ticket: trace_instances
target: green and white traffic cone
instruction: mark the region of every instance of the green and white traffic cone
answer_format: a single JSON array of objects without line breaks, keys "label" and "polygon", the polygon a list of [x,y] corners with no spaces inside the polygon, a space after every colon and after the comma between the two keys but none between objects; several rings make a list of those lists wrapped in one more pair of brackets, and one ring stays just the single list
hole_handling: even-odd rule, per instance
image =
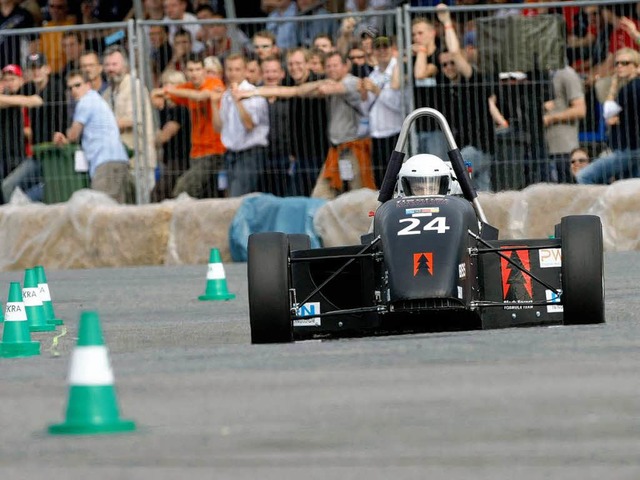
[{"label": "green and white traffic cone", "polygon": [[5,358],[25,357],[39,355],[40,353],[40,342],[31,340],[26,311],[22,296],[20,282],[10,282],[8,299],[6,307],[2,341],[0,343],[0,357]]},{"label": "green and white traffic cone", "polygon": [[62,325],[64,324],[63,320],[56,318],[54,311],[53,303],[51,297],[44,268],[45,267],[39,265],[34,268],[36,275],[38,290],[38,295],[42,302],[46,317],[48,323],[55,325]]},{"label": "green and white traffic cone", "polygon": [[201,301],[224,300],[235,299],[235,294],[229,293],[228,291],[225,273],[218,248],[212,248],[210,252],[210,258],[208,266],[206,289],[204,295],[197,297]]},{"label": "green and white traffic cone", "polygon": [[79,434],[103,434],[133,431],[137,428],[134,421],[120,419],[114,384],[114,379],[97,312],[83,312],[80,319],[77,345],[72,354],[71,363],[68,380],[70,388],[65,423],[50,425],[48,429],[49,433],[74,435]]},{"label": "green and white traffic cone", "polygon": [[54,324],[47,322],[46,314],[41,300],[38,293],[38,283],[36,279],[35,269],[26,269],[25,272],[22,295],[26,310],[30,332],[37,332],[54,331],[56,327]]}]

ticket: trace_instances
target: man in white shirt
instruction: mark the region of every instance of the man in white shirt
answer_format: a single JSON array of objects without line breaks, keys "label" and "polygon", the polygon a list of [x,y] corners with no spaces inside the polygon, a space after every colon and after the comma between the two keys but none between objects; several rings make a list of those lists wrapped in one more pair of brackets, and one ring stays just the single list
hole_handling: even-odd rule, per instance
[{"label": "man in white shirt", "polygon": [[246,80],[246,59],[241,54],[233,54],[227,57],[224,66],[227,84],[230,88],[223,93],[219,109],[216,98],[212,101],[214,125],[215,130],[221,133],[222,142],[227,149],[225,156],[225,162],[228,168],[230,196],[238,196],[261,190],[259,182],[265,163],[267,152],[269,128],[268,105],[266,99],[258,96],[243,98],[240,92],[257,88]]},{"label": "man in white shirt", "polygon": [[397,79],[397,59],[392,56],[392,46],[388,37],[380,36],[374,39],[373,48],[377,65],[368,77],[363,80],[361,88],[367,92],[367,101],[364,106],[369,116],[370,135],[372,139],[372,163],[376,185],[380,188],[390,154],[394,150],[403,121],[403,99],[397,80],[394,84],[394,71]]}]

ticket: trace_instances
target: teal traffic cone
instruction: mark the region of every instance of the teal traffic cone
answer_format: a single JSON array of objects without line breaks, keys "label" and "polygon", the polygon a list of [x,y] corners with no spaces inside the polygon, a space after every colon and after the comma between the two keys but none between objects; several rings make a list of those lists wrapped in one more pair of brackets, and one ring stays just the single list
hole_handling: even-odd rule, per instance
[{"label": "teal traffic cone", "polygon": [[228,300],[236,298],[234,294],[228,292],[226,278],[224,269],[218,248],[211,248],[210,257],[207,274],[207,281],[205,294],[198,297],[198,299],[202,301],[217,300]]},{"label": "teal traffic cone", "polygon": [[26,310],[30,332],[36,332],[53,331],[56,327],[47,321],[46,314],[41,300],[38,293],[38,285],[34,269],[26,269],[25,272],[22,295]]},{"label": "teal traffic cone", "polygon": [[45,273],[44,267],[39,265],[39,266],[34,267],[38,289],[38,295],[42,302],[46,317],[48,323],[55,325],[62,325],[64,324],[63,320],[56,318],[52,301]]},{"label": "teal traffic cone", "polygon": [[19,282],[10,282],[8,299],[6,307],[2,342],[0,342],[0,357],[4,358],[25,357],[32,356],[40,354],[40,342],[31,340],[29,328],[25,306],[23,302],[20,284]]},{"label": "teal traffic cone", "polygon": [[104,342],[98,314],[94,312],[83,312],[80,319],[77,345],[72,354],[71,363],[68,380],[70,388],[65,423],[50,425],[48,431],[52,434],[99,434],[125,432],[136,430],[136,426],[134,421],[120,419],[115,390],[113,374],[109,360],[108,351]]}]

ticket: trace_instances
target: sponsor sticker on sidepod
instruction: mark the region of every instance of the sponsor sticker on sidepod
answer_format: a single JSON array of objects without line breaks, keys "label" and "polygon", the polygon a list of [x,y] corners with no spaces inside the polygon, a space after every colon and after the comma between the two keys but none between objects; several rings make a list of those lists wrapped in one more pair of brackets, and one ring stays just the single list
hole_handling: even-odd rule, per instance
[{"label": "sponsor sticker on sidepod", "polygon": [[314,327],[321,326],[321,318],[314,316],[321,313],[320,306],[320,302],[309,302],[299,307],[296,312],[298,316],[302,316],[307,318],[293,320],[293,327]]},{"label": "sponsor sticker on sidepod", "polygon": [[539,263],[541,268],[547,268],[560,267],[562,258],[561,253],[561,249],[557,248],[550,248],[548,249],[543,249],[539,250]]}]

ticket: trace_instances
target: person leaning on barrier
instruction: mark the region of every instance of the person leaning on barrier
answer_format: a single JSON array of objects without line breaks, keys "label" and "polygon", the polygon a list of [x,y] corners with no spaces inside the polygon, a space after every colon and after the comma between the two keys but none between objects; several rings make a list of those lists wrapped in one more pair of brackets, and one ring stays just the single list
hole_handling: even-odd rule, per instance
[{"label": "person leaning on barrier", "polygon": [[[151,193],[151,202],[158,202],[171,197],[178,178],[189,169],[189,155],[191,147],[191,127],[188,108],[183,105],[177,105],[168,98],[156,96],[152,98],[155,107],[159,108],[160,128],[156,133],[156,145],[162,148],[162,154],[161,173]],[[185,83],[186,79],[183,72],[169,71],[162,74],[162,86],[177,86]]]},{"label": "person leaning on barrier", "polygon": [[213,103],[217,104],[220,100],[211,100],[214,93],[219,97],[224,88],[223,82],[219,79],[206,76],[203,61],[198,55],[192,54],[188,57],[186,76],[187,82],[176,86],[168,85],[152,91],[152,97],[161,97],[171,100],[178,105],[184,105],[189,109],[191,124],[191,138],[190,165],[188,170],[178,178],[172,196],[176,197],[181,193],[185,192],[194,198],[206,198],[224,196],[224,189],[219,176],[224,166],[223,156],[226,150],[221,140],[220,133],[215,131],[213,124]]},{"label": "person leaning on barrier", "polygon": [[293,87],[261,87],[244,95],[279,96],[287,97],[302,96],[315,96],[327,98],[328,108],[328,134],[331,145],[312,193],[312,197],[332,198],[346,190],[364,187],[376,189],[371,166],[371,140],[358,138],[358,130],[362,113],[361,107],[362,95],[360,88],[361,80],[350,74],[351,63],[337,51],[327,55],[325,63],[327,79],[306,83]]},{"label": "person leaning on barrier", "polygon": [[[148,200],[148,196],[155,183],[155,172],[157,165],[157,154],[154,139],[154,122],[149,93],[137,78],[133,78],[130,72],[127,53],[121,46],[111,46],[105,52],[103,58],[103,67],[110,86],[101,94],[111,107],[116,117],[122,142],[132,151],[137,151],[139,164],[137,173],[135,163],[136,157],[132,157],[131,166],[132,172],[142,175],[137,181],[144,179],[143,187],[147,188],[142,193],[144,200]],[[134,108],[137,115],[137,123],[142,125],[141,130],[134,122]],[[134,85],[136,90],[135,95],[136,103],[134,107],[132,89]],[[135,140],[137,131],[137,145]],[[141,118],[144,112],[145,117]]]},{"label": "person leaning on barrier", "polygon": [[403,98],[399,82],[399,64],[397,59],[394,55],[393,45],[388,37],[380,36],[374,40],[373,47],[377,65],[367,78],[362,83],[362,89],[367,92],[367,101],[365,105],[369,118],[370,135],[372,139],[372,163],[376,185],[380,188],[385,172],[387,163],[391,154],[395,147],[403,120]]},{"label": "person leaning on barrier", "polygon": [[[437,32],[432,22],[423,17],[415,17],[412,22],[412,29],[413,79],[414,83],[413,88],[414,104],[415,108],[424,107],[433,107],[437,105],[437,88],[439,78],[438,59],[440,49],[436,42]],[[447,158],[447,143],[445,137],[439,129],[433,127],[433,123],[427,119],[417,119],[416,126],[419,151],[432,153],[442,158]]]},{"label": "person leaning on barrier", "polygon": [[[322,98],[302,97],[293,96],[290,100],[291,145],[294,164],[292,177],[293,191],[295,195],[306,196],[310,195],[316,183],[319,172],[328,151],[328,124],[326,100]],[[326,78],[323,73],[317,73],[310,71],[309,52],[302,47],[288,51],[286,58],[287,75],[282,83],[286,86],[298,86]],[[326,56],[323,55],[323,72]]]},{"label": "person leaning on barrier", "polygon": [[2,68],[2,90],[0,90],[0,180],[2,180],[2,197],[0,201],[8,202],[12,192],[24,177],[24,171],[28,174],[26,179],[30,185],[19,185],[25,190],[39,182],[39,165],[34,159],[27,155],[26,146],[24,115],[24,109],[42,107],[43,101],[39,95],[31,94],[26,94],[22,69],[17,65],[11,64]]},{"label": "person leaning on barrier", "polygon": [[222,141],[227,149],[225,156],[225,163],[228,169],[230,195],[235,197],[260,190],[260,176],[265,166],[267,152],[269,128],[269,117],[267,101],[263,98],[247,98],[252,95],[243,96],[243,93],[254,91],[256,87],[248,82],[246,78],[246,58],[238,53],[227,57],[224,65],[225,73],[229,88],[222,94],[219,106],[212,96],[213,122],[215,130],[220,133]]},{"label": "person leaning on barrier", "polygon": [[640,125],[638,121],[640,117],[640,78],[637,73],[640,65],[640,53],[630,48],[624,48],[616,51],[614,63],[615,73],[612,77],[611,85],[606,100],[603,105],[603,115],[611,128],[609,139],[611,153],[598,158],[577,174],[577,181],[581,184],[607,184],[612,179],[620,179],[640,176]]},{"label": "person leaning on barrier", "polygon": [[[291,140],[291,111],[289,103],[291,99],[272,97],[267,98],[269,113],[269,141],[266,164],[262,177],[262,192],[271,193],[277,196],[288,196],[294,194],[292,178],[295,172],[295,163],[292,155]],[[280,86],[285,77],[285,73],[280,61],[276,56],[262,60],[261,64],[263,81],[265,86]]]},{"label": "person leaning on barrier", "polygon": [[120,203],[131,203],[133,199],[133,186],[129,171],[129,159],[123,144],[120,139],[120,131],[114,114],[108,104],[96,91],[92,90],[89,79],[78,70],[68,73],[66,80],[67,87],[76,103],[72,124],[64,133],[55,131],[53,139],[55,144],[60,145],[82,142],[82,152],[88,163],[89,173],[91,180],[91,188],[105,193]]},{"label": "person leaning on barrier", "polygon": [[437,7],[438,20],[444,25],[446,51],[440,52],[438,57],[439,67],[442,72],[437,89],[441,92],[436,105],[441,106],[442,112],[454,128],[454,136],[462,154],[463,159],[473,166],[473,179],[478,190],[487,191],[491,190],[491,167],[494,151],[493,139],[494,135],[493,123],[489,109],[489,99],[493,93],[488,86],[488,82],[483,77],[467,60],[463,50],[461,50],[458,36],[447,6],[441,3]]}]

